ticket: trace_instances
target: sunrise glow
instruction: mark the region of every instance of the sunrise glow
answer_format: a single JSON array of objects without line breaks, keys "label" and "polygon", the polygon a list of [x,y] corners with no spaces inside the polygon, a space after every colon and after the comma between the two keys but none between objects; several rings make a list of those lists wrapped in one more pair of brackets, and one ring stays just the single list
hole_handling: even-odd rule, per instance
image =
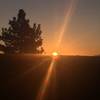
[{"label": "sunrise glow", "polygon": [[59,55],[58,52],[53,52],[52,55],[53,56],[55,57]]}]

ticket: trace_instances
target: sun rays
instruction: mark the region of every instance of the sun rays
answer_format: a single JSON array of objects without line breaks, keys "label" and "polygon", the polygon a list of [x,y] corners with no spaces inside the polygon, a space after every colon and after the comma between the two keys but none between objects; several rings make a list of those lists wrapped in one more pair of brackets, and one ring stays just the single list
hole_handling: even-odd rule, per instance
[{"label": "sun rays", "polygon": [[[60,46],[64,35],[66,30],[66,33],[68,28],[69,22],[71,19],[72,14],[73,15],[77,1],[78,0],[71,0],[70,3],[69,8],[66,9],[67,13],[66,12],[65,17],[62,25],[61,28],[60,34],[58,36],[58,41],[56,45],[56,49],[59,49]],[[67,9],[68,9],[68,10],[67,11]]]},{"label": "sun rays", "polygon": [[55,67],[55,59],[52,59],[51,63],[49,67],[46,75],[43,82],[42,86],[40,88],[39,93],[36,100],[43,100],[43,99],[45,95],[45,93],[47,89],[50,79],[51,76],[53,71],[53,67]]},{"label": "sun rays", "polygon": [[47,59],[43,59],[43,61],[42,61],[37,65],[36,66],[31,68],[23,73],[22,76],[26,75],[32,72],[38,68],[40,68],[40,66],[41,66],[49,60],[50,59],[45,58]]},{"label": "sun rays", "polygon": [[[58,55],[58,53],[57,52],[53,52],[52,55],[53,56],[52,59],[51,63],[49,67],[46,75],[43,82],[42,86],[41,86],[38,94],[36,100],[44,100],[45,94],[50,80],[51,74],[52,76],[53,68],[55,67],[55,63],[58,61],[53,57],[57,57]],[[56,50],[59,50],[60,45],[65,32],[67,30],[70,19],[75,9],[76,1],[78,0],[71,0],[68,11],[67,10],[66,14],[63,25],[62,25],[60,33],[58,36],[58,40],[56,46]]]}]

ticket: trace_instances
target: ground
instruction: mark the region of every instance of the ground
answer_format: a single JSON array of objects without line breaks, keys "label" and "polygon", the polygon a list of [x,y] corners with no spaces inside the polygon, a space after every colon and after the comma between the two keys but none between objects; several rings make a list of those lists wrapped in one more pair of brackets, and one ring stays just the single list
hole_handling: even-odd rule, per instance
[{"label": "ground", "polygon": [[[52,72],[48,86],[44,96],[43,100],[84,100],[88,99],[88,100],[92,99],[97,100],[97,98],[100,98],[99,88],[100,86],[99,82],[100,78],[99,79],[100,69],[100,59],[99,55],[98,57],[74,56],[59,56],[59,58],[55,60],[55,65],[53,68],[53,72]],[[0,55],[0,91],[1,91],[0,95],[0,100],[36,100],[37,97],[42,84],[46,76],[46,74],[49,68],[53,58],[48,56],[43,56],[25,55]]]}]

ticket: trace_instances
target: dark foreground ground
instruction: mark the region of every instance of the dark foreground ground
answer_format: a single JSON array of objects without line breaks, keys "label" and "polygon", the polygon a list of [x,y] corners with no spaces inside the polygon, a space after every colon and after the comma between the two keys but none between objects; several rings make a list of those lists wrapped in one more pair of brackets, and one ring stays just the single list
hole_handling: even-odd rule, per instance
[{"label": "dark foreground ground", "polygon": [[[53,72],[51,76],[47,90],[44,97],[44,100],[87,100],[85,99],[92,100],[100,100],[100,57],[90,57],[72,56],[62,56],[57,59],[56,58],[56,63],[53,69]],[[46,75],[48,69],[51,62],[52,58],[48,57],[37,57],[30,55],[25,55],[21,56],[21,55],[12,56],[10,55],[6,56],[0,55],[0,100],[36,100],[37,96],[39,93],[40,88]]]}]

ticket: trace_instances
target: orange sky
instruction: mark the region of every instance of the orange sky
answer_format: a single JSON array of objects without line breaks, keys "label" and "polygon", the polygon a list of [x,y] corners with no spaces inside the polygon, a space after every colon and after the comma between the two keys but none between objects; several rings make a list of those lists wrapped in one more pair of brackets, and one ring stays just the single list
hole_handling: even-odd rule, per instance
[{"label": "orange sky", "polygon": [[46,54],[50,54],[54,51],[58,51],[60,54],[71,55],[96,55],[100,54],[100,42],[99,44],[100,38],[100,0],[33,0],[15,0],[10,2],[5,0],[0,0],[0,12],[3,12],[1,13],[0,14],[0,28],[6,26],[7,26],[9,19],[10,19],[14,16],[16,16],[19,9],[22,8],[26,11],[27,15],[27,18],[29,18],[31,23],[30,23],[32,26],[33,22],[39,23],[42,25],[42,29],[43,33],[42,35],[44,40],[44,44],[43,44]]}]

